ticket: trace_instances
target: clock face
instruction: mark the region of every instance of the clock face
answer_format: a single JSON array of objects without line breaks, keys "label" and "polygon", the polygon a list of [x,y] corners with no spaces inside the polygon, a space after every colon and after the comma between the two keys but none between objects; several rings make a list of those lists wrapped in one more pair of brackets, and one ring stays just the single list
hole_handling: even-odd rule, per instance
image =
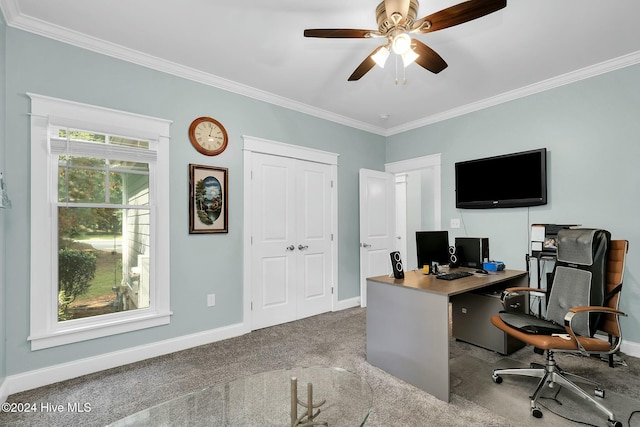
[{"label": "clock face", "polygon": [[200,153],[207,155],[217,155],[224,151],[227,147],[228,139],[226,131],[222,125],[217,120],[207,117],[200,117],[192,122],[189,131],[189,136],[192,144]]}]

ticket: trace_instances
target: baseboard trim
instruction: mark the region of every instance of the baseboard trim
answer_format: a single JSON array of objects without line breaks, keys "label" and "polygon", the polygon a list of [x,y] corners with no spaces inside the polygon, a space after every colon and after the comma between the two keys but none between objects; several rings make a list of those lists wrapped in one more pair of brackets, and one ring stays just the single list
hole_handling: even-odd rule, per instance
[{"label": "baseboard trim", "polygon": [[230,338],[236,337],[250,332],[249,327],[242,323],[152,343],[70,362],[51,366],[14,375],[8,375],[0,386],[0,401],[4,403],[9,395],[20,392],[48,385],[108,369],[176,352]]},{"label": "baseboard trim", "polygon": [[3,378],[0,384],[0,403],[5,403],[7,399],[10,394],[7,389],[7,383],[6,378],[7,377]]},{"label": "baseboard trim", "polygon": [[360,306],[360,297],[354,297],[354,298],[343,300],[339,300],[336,305],[335,309],[332,311],[340,311],[342,310]]},{"label": "baseboard trim", "polygon": [[627,355],[634,357],[640,358],[640,343],[625,341],[623,340],[621,344],[621,351]]}]

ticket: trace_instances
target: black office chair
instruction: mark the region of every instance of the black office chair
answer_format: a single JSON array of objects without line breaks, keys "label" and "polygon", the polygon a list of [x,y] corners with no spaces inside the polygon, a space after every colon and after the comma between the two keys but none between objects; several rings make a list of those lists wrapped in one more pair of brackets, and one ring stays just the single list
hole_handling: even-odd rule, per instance
[{"label": "black office chair", "polygon": [[[553,284],[548,294],[547,313],[545,319],[525,314],[503,313],[491,317],[492,324],[508,334],[536,348],[541,353],[546,350],[546,365],[531,364],[530,368],[510,369],[496,369],[493,373],[493,381],[499,384],[503,381],[502,375],[520,375],[541,378],[534,393],[530,398],[531,414],[539,419],[543,415],[536,403],[546,385],[553,387],[556,383],[592,403],[607,416],[609,427],[622,427],[622,423],[616,420],[614,413],[573,381],[595,385],[595,395],[604,399],[604,390],[594,381],[564,371],[557,366],[554,357],[555,352],[575,353],[585,355],[609,355],[609,362],[612,367],[612,355],[618,352],[622,341],[619,317],[627,315],[617,309],[623,279],[628,240],[608,240],[608,233],[595,230],[562,231],[558,235],[558,260],[555,267]],[[581,263],[588,260],[583,255],[591,252],[592,263],[599,264],[598,257],[604,249],[603,263],[605,272],[602,276],[597,270],[600,266]],[[506,290],[504,297],[507,303],[509,293],[536,292],[547,292],[533,288],[511,288]],[[590,299],[581,304],[571,301],[589,294]],[[565,262],[563,258],[577,258],[581,258],[578,264]],[[590,292],[585,292],[585,280],[592,278]],[[607,333],[608,340],[595,336],[596,331]],[[591,250],[586,251],[577,247],[585,243]],[[563,243],[567,250],[562,250]],[[603,277],[600,284],[599,276]]]}]

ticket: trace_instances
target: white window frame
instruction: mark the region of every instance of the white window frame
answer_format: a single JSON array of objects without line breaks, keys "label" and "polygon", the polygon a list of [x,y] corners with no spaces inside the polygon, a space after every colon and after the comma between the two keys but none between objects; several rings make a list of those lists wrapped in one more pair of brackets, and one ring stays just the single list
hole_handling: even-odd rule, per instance
[{"label": "white window frame", "polygon": [[[170,180],[169,157],[170,121],[31,93],[26,93],[31,99],[31,195],[30,324],[30,335],[31,349],[36,350],[168,324],[170,320],[170,215],[169,194]],[[57,244],[58,235],[56,203],[58,199],[57,188],[57,157],[50,154],[48,132],[51,126],[65,127],[152,141],[157,144],[157,159],[149,163],[150,181],[151,244],[150,253],[153,260],[150,276],[150,307],[61,322],[58,321]]]}]

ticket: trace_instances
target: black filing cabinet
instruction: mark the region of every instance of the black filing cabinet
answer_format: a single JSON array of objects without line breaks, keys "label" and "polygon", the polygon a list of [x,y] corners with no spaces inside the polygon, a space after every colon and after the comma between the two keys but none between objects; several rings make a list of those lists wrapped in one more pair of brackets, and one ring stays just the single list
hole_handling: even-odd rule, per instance
[{"label": "black filing cabinet", "polygon": [[[505,309],[500,299],[501,290],[491,292],[477,293],[470,292],[457,295],[451,297],[452,315],[452,334],[454,338],[506,355],[511,353],[523,347],[524,343],[506,334],[491,324],[490,318]],[[525,312],[527,306],[526,295],[520,295],[509,298],[509,311],[518,311]]]}]

